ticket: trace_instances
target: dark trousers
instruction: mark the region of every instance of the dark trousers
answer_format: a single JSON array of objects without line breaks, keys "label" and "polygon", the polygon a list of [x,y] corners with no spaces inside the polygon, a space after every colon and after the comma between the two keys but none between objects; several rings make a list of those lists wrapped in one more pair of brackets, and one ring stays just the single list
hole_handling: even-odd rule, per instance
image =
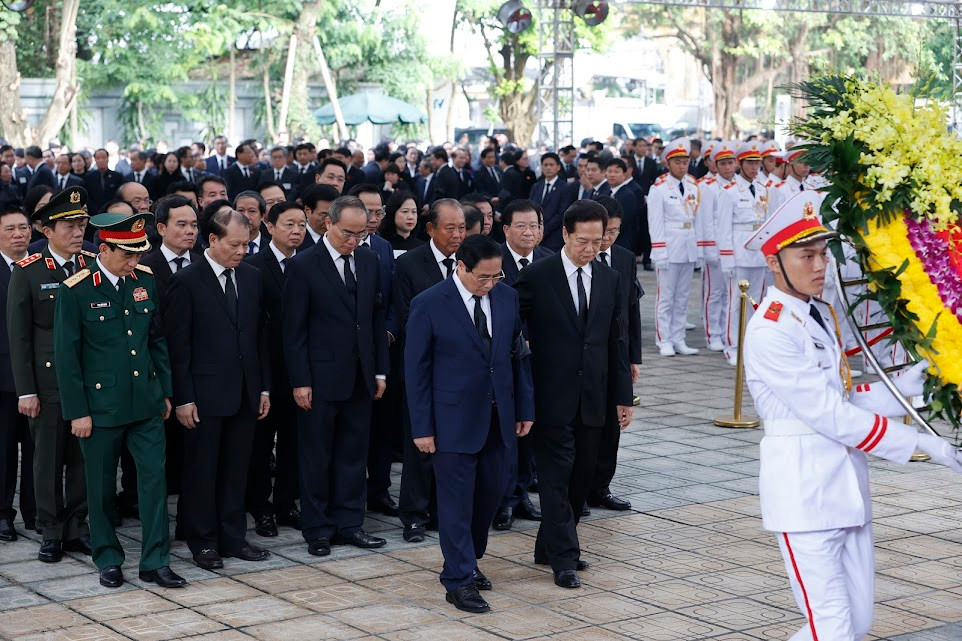
[{"label": "dark trousers", "polygon": [[477,566],[477,560],[483,557],[487,545],[489,529],[496,513],[506,480],[510,448],[506,447],[501,436],[497,410],[492,415],[488,436],[482,449],[474,454],[436,452],[433,456],[433,466],[437,482],[437,496],[440,546],[445,561],[439,579],[448,591],[472,582],[472,572]]},{"label": "dark trousers", "polygon": [[[403,409],[401,400],[404,393],[403,381],[398,378],[393,378],[380,400],[373,401],[369,448],[367,464],[367,495],[369,500],[388,497],[391,480],[392,451],[398,435],[402,430],[400,417]],[[396,354],[399,350],[397,341],[391,345],[391,371],[399,371],[400,361]]]},{"label": "dark trousers", "polygon": [[164,424],[160,416],[123,426],[104,428],[95,426],[90,437],[80,441],[85,461],[90,513],[91,546],[93,562],[101,569],[113,565],[122,565],[125,555],[110,519],[117,482],[117,465],[124,447],[128,449],[136,465],[136,471],[140,478],[138,501],[142,528],[140,571],[148,571],[169,565],[169,536],[164,447]]},{"label": "dark trousers", "polygon": [[406,400],[402,400],[402,417],[404,433],[402,458],[403,462],[400,486],[399,503],[399,517],[403,525],[427,524],[431,516],[436,516],[436,496],[434,492],[434,472],[431,459],[433,455],[420,452],[413,442],[410,420]]},{"label": "dark trousers", "polygon": [[18,412],[18,396],[12,392],[0,392],[0,519],[14,520],[17,512],[13,507],[17,484],[18,458],[20,465],[20,490],[19,505],[21,514],[25,523],[36,522],[36,505],[34,497],[33,463],[34,449],[26,417]]},{"label": "dark trousers", "polygon": [[241,406],[236,414],[226,417],[200,416],[200,421],[194,429],[184,429],[184,465],[181,500],[183,515],[178,514],[178,524],[182,524],[189,548],[194,555],[205,549],[218,550],[221,555],[231,555],[245,545],[247,525],[245,506],[246,483],[256,421],[255,410],[250,407],[246,396],[242,395]]},{"label": "dark trousers", "polygon": [[575,423],[567,425],[547,425],[538,423],[531,433],[534,439],[535,457],[538,469],[540,502],[543,517],[538,532],[535,548],[535,562],[549,562],[554,571],[575,569],[580,556],[580,548],[576,528],[579,521],[581,508],[586,499],[595,470],[602,428],[583,425],[578,417]]},{"label": "dark trousers", "polygon": [[28,421],[34,444],[34,488],[37,511],[37,524],[42,530],[43,539],[70,541],[88,534],[87,517],[87,504],[83,456],[78,438],[72,435],[69,422],[63,421],[60,402],[41,399],[41,408],[39,417]]},{"label": "dark trousers", "polygon": [[609,486],[614,476],[616,469],[621,430],[617,420],[617,410],[615,406],[610,406],[607,412],[606,424],[601,430],[601,435],[596,466],[590,489],[590,496],[600,498],[611,492]]},{"label": "dark trousers", "polygon": [[323,538],[331,539],[336,533],[349,538],[363,526],[366,498],[366,467],[372,399],[367,386],[362,378],[361,368],[357,367],[356,381],[351,395],[346,401],[323,401],[315,389],[311,411],[297,410],[297,426],[301,497],[302,533],[307,542]]},{"label": "dark trousers", "polygon": [[121,479],[121,491],[118,497],[118,505],[128,506],[132,506],[138,503],[138,489],[137,466],[127,441],[125,433],[120,454],[120,466],[122,474]]},{"label": "dark trousers", "polygon": [[534,479],[535,469],[534,453],[531,436],[516,439],[508,456],[508,477],[505,492],[500,507],[514,509],[523,499],[528,498],[528,490]]},{"label": "dark trousers", "polygon": [[169,495],[181,494],[181,482],[183,474],[184,442],[184,429],[182,425],[176,418],[172,410],[170,417],[164,422],[166,461],[165,466],[167,481],[167,491]]},{"label": "dark trousers", "polygon": [[[248,475],[246,501],[247,511],[256,518],[262,516],[288,512],[295,507],[295,500],[298,496],[298,477],[296,405],[290,389],[283,389],[272,395],[270,413],[256,425]],[[270,469],[270,458],[275,446],[276,435],[276,475],[272,481]],[[273,505],[270,499],[273,494]]]}]

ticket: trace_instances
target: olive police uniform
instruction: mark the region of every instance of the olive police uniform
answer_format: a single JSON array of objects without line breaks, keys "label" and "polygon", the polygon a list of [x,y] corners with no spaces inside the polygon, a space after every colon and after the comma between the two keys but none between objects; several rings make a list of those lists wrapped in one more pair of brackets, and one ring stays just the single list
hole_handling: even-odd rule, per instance
[{"label": "olive police uniform", "polygon": [[[42,531],[44,542],[53,542],[41,548],[40,560],[51,562],[60,561],[62,541],[72,542],[87,536],[87,503],[85,489],[83,458],[78,439],[71,434],[70,425],[63,421],[54,354],[54,313],[62,282],[71,274],[92,262],[94,255],[86,252],[69,256],[58,256],[48,247],[19,261],[10,276],[7,305],[10,351],[16,392],[20,398],[38,396],[40,404],[39,416],[28,421],[34,445],[34,478],[37,509],[37,525]],[[80,186],[59,191],[46,205],[35,212],[33,219],[47,226],[60,221],[89,217],[86,210],[86,192]]]},{"label": "olive police uniform", "polygon": [[[67,421],[91,416],[93,428],[90,436],[80,440],[84,455],[89,502],[93,559],[99,569],[121,565],[125,556],[110,519],[116,486],[117,468],[124,439],[136,464],[142,535],[141,573],[169,566],[169,531],[166,499],[164,414],[166,409],[165,398],[172,396],[171,375],[166,343],[160,330],[155,281],[150,269],[140,265],[123,280],[107,271],[101,258],[65,281],[57,304],[55,346],[63,414]],[[150,214],[99,214],[90,223],[100,229],[101,240],[130,253],[150,250],[144,227]]]}]

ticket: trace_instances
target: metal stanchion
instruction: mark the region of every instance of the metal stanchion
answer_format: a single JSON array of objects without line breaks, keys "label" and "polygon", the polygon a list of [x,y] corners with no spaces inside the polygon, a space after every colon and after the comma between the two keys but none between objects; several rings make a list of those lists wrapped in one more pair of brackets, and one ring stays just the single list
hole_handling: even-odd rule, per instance
[{"label": "metal stanchion", "polygon": [[745,280],[740,280],[738,286],[741,292],[740,296],[738,334],[739,339],[737,351],[735,388],[734,407],[734,415],[717,417],[713,420],[715,425],[728,428],[754,428],[760,426],[760,420],[756,417],[742,417],[742,408],[744,380],[743,358],[747,311],[749,282]]}]

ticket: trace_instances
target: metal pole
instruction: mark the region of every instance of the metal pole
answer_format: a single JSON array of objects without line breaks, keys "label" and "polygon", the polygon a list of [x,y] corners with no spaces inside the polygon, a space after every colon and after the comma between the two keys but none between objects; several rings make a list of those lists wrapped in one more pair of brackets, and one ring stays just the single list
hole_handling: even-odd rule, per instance
[{"label": "metal pole", "polygon": [[743,358],[748,299],[748,290],[751,284],[746,280],[740,280],[738,285],[741,292],[740,299],[738,333],[739,339],[737,351],[734,408],[733,416],[715,417],[714,424],[720,427],[733,428],[753,428],[759,426],[760,420],[756,417],[742,417],[742,411],[744,380]]}]

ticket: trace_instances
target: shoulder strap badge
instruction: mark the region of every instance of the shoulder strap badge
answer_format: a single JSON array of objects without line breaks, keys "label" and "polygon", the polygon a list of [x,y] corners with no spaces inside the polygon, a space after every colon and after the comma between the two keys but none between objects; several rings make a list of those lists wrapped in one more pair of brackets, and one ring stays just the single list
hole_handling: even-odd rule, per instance
[{"label": "shoulder strap badge", "polygon": [[39,253],[35,253],[15,262],[19,267],[25,267],[40,259],[42,255]]},{"label": "shoulder strap badge", "polygon": [[783,309],[783,304],[777,301],[773,301],[769,306],[766,311],[764,315],[765,319],[777,322]]},{"label": "shoulder strap badge", "polygon": [[62,282],[69,288],[72,288],[78,284],[91,274],[91,271],[87,268],[85,268],[80,271],[74,274]]},{"label": "shoulder strap badge", "polygon": [[152,270],[149,266],[140,264],[137,264],[135,268],[148,274],[153,274]]}]

